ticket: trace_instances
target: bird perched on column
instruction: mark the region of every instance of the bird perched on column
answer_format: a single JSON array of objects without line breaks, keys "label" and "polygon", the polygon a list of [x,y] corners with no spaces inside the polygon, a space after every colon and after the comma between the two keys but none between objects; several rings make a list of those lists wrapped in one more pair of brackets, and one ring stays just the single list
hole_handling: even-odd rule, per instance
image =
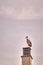
[{"label": "bird perched on column", "polygon": [[26,41],[29,47],[32,47],[32,43],[31,42],[28,38],[28,36],[26,36]]}]

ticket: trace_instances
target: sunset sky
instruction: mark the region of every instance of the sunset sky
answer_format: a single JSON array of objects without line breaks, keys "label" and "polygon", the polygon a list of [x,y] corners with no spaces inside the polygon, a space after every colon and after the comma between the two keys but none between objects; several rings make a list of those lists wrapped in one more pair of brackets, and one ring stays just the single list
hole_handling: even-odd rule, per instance
[{"label": "sunset sky", "polygon": [[28,36],[32,43],[32,51],[31,49],[32,52],[31,53],[33,57],[32,64],[33,65],[43,65],[43,0],[0,0],[0,65],[22,65],[22,61],[21,57],[23,50],[22,49],[23,47],[27,47],[29,45],[27,45],[25,37],[28,35]]}]

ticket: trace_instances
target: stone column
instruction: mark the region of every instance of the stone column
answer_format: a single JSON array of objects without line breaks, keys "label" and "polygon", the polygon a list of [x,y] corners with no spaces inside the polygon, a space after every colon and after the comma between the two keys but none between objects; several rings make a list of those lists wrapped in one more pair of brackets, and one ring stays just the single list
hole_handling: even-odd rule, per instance
[{"label": "stone column", "polygon": [[32,65],[32,59],[33,59],[31,55],[31,48],[30,47],[27,47],[23,48],[23,56],[21,56],[22,60],[22,65]]}]

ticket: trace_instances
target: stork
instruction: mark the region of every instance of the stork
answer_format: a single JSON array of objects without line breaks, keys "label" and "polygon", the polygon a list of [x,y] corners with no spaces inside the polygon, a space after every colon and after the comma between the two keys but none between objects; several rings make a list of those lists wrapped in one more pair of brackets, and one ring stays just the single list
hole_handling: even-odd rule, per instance
[{"label": "stork", "polygon": [[26,41],[29,47],[32,47],[32,43],[31,42],[28,38],[28,36],[26,36]]}]

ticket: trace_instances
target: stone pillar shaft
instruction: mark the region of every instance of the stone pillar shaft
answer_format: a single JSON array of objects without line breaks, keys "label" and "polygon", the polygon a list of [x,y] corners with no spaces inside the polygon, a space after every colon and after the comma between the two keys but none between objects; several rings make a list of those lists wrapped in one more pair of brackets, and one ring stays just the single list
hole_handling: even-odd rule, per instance
[{"label": "stone pillar shaft", "polygon": [[22,58],[22,65],[32,65],[32,59],[33,59],[31,55],[31,48],[29,47],[25,47],[27,48],[23,48],[23,56],[21,56]]}]

